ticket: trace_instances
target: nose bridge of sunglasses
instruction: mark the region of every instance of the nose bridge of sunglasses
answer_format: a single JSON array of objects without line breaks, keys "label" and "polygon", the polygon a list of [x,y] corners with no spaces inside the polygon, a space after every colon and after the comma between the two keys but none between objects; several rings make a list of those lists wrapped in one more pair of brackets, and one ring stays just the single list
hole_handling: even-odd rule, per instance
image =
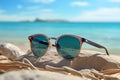
[{"label": "nose bridge of sunglasses", "polygon": [[56,40],[58,38],[52,37],[49,39]]},{"label": "nose bridge of sunglasses", "polygon": [[52,44],[50,45],[55,47],[55,42],[57,38],[53,37],[49,38],[49,39],[51,43]]}]

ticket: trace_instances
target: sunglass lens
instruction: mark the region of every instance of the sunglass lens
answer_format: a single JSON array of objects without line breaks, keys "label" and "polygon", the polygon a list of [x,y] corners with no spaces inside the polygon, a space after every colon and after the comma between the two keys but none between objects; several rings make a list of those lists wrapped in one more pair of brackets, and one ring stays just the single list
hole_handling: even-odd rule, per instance
[{"label": "sunglass lens", "polygon": [[70,35],[66,36],[63,36],[58,39],[57,44],[57,49],[58,53],[62,55],[64,58],[68,59],[72,59],[76,57],[77,56],[79,51],[80,51],[80,43],[79,39],[73,36],[68,36]]},{"label": "sunglass lens", "polygon": [[32,51],[35,55],[36,56],[40,57],[44,55],[47,49],[49,44],[48,41],[47,37],[42,35],[36,35],[38,36],[34,36],[31,42],[32,43],[31,47]]}]

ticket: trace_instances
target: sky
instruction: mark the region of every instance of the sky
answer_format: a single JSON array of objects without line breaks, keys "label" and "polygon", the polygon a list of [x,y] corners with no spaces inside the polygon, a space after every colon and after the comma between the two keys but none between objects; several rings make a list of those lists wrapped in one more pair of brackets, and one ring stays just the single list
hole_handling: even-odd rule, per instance
[{"label": "sky", "polygon": [[0,21],[15,21],[28,20],[32,21],[36,19],[36,18],[43,19],[60,19],[72,21],[95,22],[110,22],[108,21],[116,22],[120,22],[120,0],[0,0]]}]

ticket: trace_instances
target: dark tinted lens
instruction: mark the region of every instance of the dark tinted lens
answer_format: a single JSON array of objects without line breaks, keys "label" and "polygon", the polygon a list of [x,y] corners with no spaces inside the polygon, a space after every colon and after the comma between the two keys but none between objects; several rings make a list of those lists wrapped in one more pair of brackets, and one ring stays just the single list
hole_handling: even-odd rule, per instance
[{"label": "dark tinted lens", "polygon": [[68,59],[72,59],[76,57],[77,56],[80,49],[80,41],[78,40],[79,39],[73,36],[64,36],[60,38],[57,42],[57,49],[60,55],[61,54],[64,58]]},{"label": "dark tinted lens", "polygon": [[32,41],[32,45],[31,48],[34,54],[39,57],[43,56],[45,54],[46,50],[47,49],[49,44],[48,45],[48,40],[45,36],[41,35],[37,36],[34,36]]}]

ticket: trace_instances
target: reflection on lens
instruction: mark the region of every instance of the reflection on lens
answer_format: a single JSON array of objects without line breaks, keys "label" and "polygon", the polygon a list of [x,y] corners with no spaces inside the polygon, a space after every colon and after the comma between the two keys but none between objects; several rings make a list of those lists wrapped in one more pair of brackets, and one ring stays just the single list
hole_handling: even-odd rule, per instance
[{"label": "reflection on lens", "polygon": [[68,36],[64,36],[60,37],[58,41],[57,42],[57,49],[58,53],[62,55],[64,58],[68,59],[72,59],[76,57],[77,56],[80,49],[80,40],[79,42],[78,38],[75,38],[77,37],[66,35]]},{"label": "reflection on lens", "polygon": [[48,40],[45,36],[41,35],[37,35],[39,36],[34,36],[32,41],[32,45],[31,48],[33,52],[36,56],[40,57],[44,55],[48,46]]}]

